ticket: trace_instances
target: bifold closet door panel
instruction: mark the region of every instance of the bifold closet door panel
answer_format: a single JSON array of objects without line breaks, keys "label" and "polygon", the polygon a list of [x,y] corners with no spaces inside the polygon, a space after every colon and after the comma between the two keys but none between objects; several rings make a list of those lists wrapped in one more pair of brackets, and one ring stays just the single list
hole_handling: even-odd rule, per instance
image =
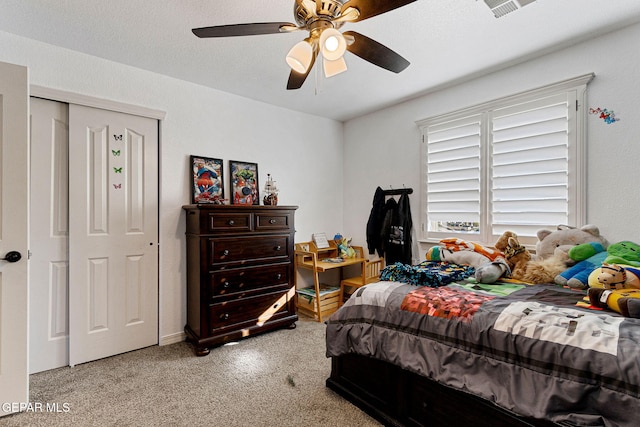
[{"label": "bifold closet door panel", "polygon": [[69,105],[69,198],[70,202],[69,283],[69,365],[73,365],[156,344],[158,337],[158,121],[154,119],[74,105]]},{"label": "bifold closet door panel", "polygon": [[35,373],[68,365],[68,243],[69,239],[68,156],[68,104],[39,98],[31,98],[30,103],[31,108],[30,205],[30,242],[31,257],[29,261],[30,312],[29,335],[30,348],[29,361],[29,373]]}]

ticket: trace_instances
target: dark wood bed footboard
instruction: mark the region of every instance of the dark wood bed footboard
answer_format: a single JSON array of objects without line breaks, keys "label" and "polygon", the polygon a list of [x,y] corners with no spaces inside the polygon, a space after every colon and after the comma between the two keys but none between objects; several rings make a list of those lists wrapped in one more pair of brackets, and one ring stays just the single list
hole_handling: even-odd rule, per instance
[{"label": "dark wood bed footboard", "polygon": [[558,424],[543,420],[521,418],[480,398],[445,386],[386,362],[359,355],[346,355],[332,358],[332,369],[330,377],[326,381],[327,386],[387,426],[438,426],[468,425],[476,427],[514,427],[521,426],[544,427],[558,427]]}]

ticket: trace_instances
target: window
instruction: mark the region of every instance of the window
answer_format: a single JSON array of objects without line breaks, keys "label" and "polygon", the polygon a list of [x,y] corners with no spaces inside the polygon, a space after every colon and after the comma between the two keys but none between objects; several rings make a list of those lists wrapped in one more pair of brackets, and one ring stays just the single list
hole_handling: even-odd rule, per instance
[{"label": "window", "polygon": [[584,142],[586,85],[593,78],[591,74],[542,88],[418,122],[423,139],[422,171],[422,240],[434,241],[453,236],[492,245],[505,230],[516,232],[523,244],[534,244],[537,240],[536,232],[542,228],[555,228],[558,224],[582,225],[586,217],[584,193],[586,164]]}]

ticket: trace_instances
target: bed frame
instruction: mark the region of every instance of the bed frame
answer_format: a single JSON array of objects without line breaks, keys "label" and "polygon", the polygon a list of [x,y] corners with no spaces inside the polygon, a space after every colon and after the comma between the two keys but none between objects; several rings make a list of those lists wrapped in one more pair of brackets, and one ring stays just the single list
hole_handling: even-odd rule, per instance
[{"label": "bed frame", "polygon": [[326,386],[336,392],[387,426],[434,426],[471,425],[475,427],[557,427],[561,425],[544,420],[519,417],[485,400],[464,392],[455,390],[389,363],[368,357],[352,354],[348,354],[338,357],[332,357],[332,369],[330,377],[326,381]]}]

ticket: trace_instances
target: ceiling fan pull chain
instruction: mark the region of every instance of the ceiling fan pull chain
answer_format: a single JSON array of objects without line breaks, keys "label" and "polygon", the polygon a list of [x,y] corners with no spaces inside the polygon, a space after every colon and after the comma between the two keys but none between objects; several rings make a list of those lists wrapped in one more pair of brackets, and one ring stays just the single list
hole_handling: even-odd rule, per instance
[{"label": "ceiling fan pull chain", "polygon": [[315,93],[316,97],[318,95],[320,91],[318,86],[321,79],[319,79],[319,71],[320,67],[315,67],[314,73],[315,85]]}]

